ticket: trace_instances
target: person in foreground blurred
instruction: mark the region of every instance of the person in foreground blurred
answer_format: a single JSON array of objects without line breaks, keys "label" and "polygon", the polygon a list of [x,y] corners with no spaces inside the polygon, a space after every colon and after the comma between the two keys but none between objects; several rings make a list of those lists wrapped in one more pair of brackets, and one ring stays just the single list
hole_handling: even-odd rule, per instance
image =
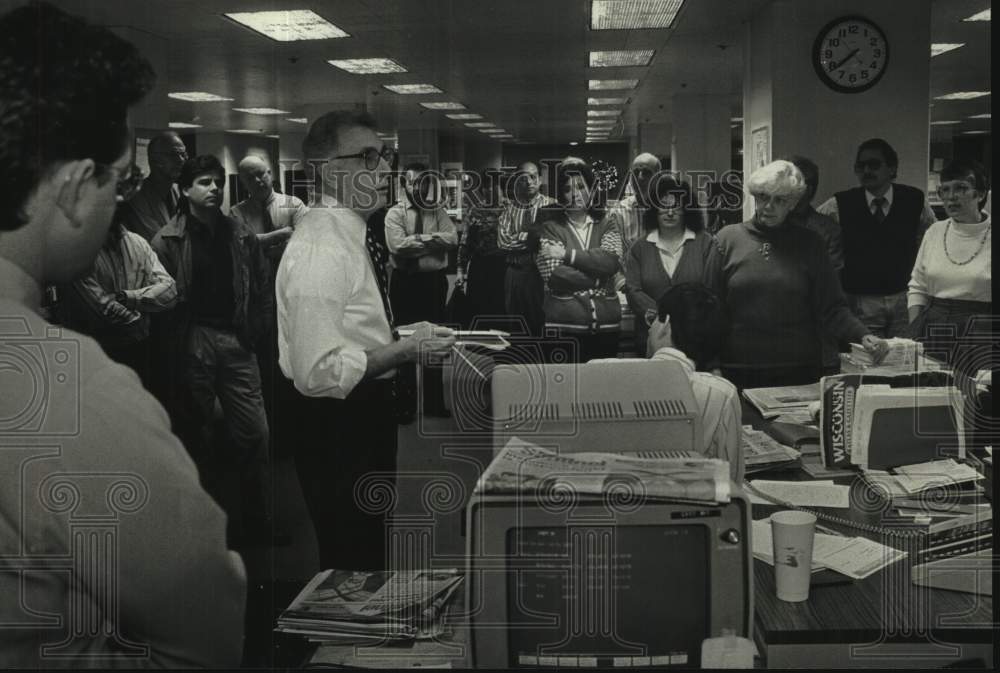
[{"label": "person in foreground blurred", "polygon": [[[132,156],[127,110],[152,89],[155,73],[134,47],[104,28],[94,27],[45,3],[33,3],[0,16],[0,100],[14,104],[19,113],[0,116],[0,173],[6,188],[0,224],[0,384],[0,471],[0,668],[235,667],[241,662],[246,582],[242,559],[225,548],[226,515],[199,485],[196,467],[170,429],[166,413],[129,369],[111,361],[92,338],[48,325],[39,315],[43,284],[68,282],[88,271],[106,238],[116,204],[117,182],[127,182]],[[50,372],[48,393],[34,413],[23,413],[37,398],[39,383],[24,366],[33,357]],[[40,44],[59,45],[56,49],[38,50]]]},{"label": "person in foreground blurred", "polygon": [[788,216],[807,188],[801,173],[790,161],[778,160],[759,169],[751,175],[746,187],[756,203],[752,220],[723,228],[717,236],[721,258],[714,286],[727,309],[730,329],[722,354],[722,374],[740,388],[750,388],[806,384],[818,381],[822,372],[822,331],[828,331],[840,340],[861,343],[880,360],[888,349],[885,341],[873,335],[848,308],[823,239],[815,232],[788,224]]},{"label": "person in foreground blurred", "polygon": [[546,328],[555,330],[560,338],[573,340],[577,346],[575,357],[580,363],[617,354],[620,330],[621,306],[613,286],[613,277],[621,266],[622,245],[620,232],[605,216],[604,210],[593,202],[595,179],[591,166],[580,158],[570,157],[563,160],[558,168],[557,183],[558,205],[541,208],[536,219],[540,248],[535,260],[545,289],[543,306]]},{"label": "person in foreground blurred", "polygon": [[641,354],[646,352],[646,336],[651,317],[655,315],[659,298],[674,285],[691,282],[706,283],[715,277],[715,267],[718,262],[718,249],[714,238],[704,230],[704,223],[700,213],[694,206],[689,186],[668,176],[656,181],[651,205],[643,214],[645,236],[634,243],[625,256],[625,294],[635,317],[636,352]]},{"label": "person in foreground blurred", "polygon": [[648,342],[648,354],[651,360],[679,361],[687,374],[702,418],[703,438],[702,452],[708,457],[729,461],[731,476],[740,484],[744,475],[744,459],[741,448],[741,407],[736,386],[709,370],[720,354],[727,331],[725,308],[713,292],[700,283],[682,283],[671,286],[658,301],[656,318],[650,327]]},{"label": "person in foreground blurred", "polygon": [[924,342],[926,353],[971,374],[984,367],[984,361],[977,362],[977,353],[995,346],[995,335],[989,327],[992,311],[992,257],[991,216],[982,210],[989,187],[985,169],[975,161],[954,160],[941,171],[938,192],[949,218],[933,224],[924,235],[911,276],[908,293],[908,308],[910,320],[910,336]]}]

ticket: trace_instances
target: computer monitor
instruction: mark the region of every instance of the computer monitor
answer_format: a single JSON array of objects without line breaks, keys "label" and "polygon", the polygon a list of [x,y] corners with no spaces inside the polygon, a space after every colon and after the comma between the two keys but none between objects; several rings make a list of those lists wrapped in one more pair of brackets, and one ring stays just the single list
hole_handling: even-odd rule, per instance
[{"label": "computer monitor", "polygon": [[687,374],[678,362],[645,360],[603,361],[580,364],[544,364],[497,365],[492,376],[493,447],[495,456],[513,437],[556,448],[561,453],[588,451],[625,453],[702,452],[701,418]]},{"label": "computer monitor", "polygon": [[483,668],[698,667],[703,639],[729,634],[749,637],[752,623],[752,552],[750,542],[750,504],[735,484],[731,501],[724,504],[694,504],[647,498],[642,501],[553,492],[547,497],[474,493],[467,508],[467,605],[471,666]]}]

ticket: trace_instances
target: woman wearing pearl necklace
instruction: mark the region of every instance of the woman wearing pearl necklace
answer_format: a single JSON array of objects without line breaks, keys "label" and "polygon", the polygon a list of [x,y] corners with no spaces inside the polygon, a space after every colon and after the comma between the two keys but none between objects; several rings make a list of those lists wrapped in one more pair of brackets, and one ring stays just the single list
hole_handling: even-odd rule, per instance
[{"label": "woman wearing pearl necklace", "polygon": [[991,217],[981,210],[989,188],[985,171],[976,161],[954,160],[941,171],[938,193],[949,217],[931,226],[924,235],[909,284],[908,301],[910,336],[924,342],[925,353],[972,375],[982,365],[977,354],[992,350],[994,336],[990,327],[992,310],[991,279]]}]

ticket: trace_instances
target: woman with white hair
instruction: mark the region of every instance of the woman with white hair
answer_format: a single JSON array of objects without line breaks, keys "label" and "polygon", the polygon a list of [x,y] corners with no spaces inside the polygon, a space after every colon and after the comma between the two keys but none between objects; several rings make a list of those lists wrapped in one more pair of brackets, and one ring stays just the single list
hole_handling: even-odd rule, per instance
[{"label": "woman with white hair", "polygon": [[821,332],[829,332],[842,341],[861,342],[878,360],[885,355],[887,344],[871,334],[849,309],[823,239],[813,231],[789,225],[787,218],[807,188],[800,171],[791,162],[779,160],[762,167],[751,175],[746,187],[756,203],[752,220],[723,228],[717,235],[721,261],[715,286],[729,313],[730,330],[722,355],[723,375],[741,388],[806,384],[818,381],[822,372]]}]

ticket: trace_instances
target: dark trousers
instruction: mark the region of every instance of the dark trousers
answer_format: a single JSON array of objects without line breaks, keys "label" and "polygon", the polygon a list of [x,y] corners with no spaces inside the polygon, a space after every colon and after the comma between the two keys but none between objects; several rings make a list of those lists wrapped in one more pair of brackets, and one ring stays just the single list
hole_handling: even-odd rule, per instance
[{"label": "dark trousers", "polygon": [[153,352],[150,339],[146,338],[140,341],[124,344],[117,344],[107,341],[100,341],[107,356],[118,363],[130,368],[137,374],[146,390],[154,393],[153,369],[154,371]]},{"label": "dark trousers", "polygon": [[506,330],[508,323],[506,319],[506,300],[505,283],[507,266],[505,257],[497,255],[481,255],[473,257],[469,263],[466,289],[473,329],[497,329]]},{"label": "dark trousers", "polygon": [[994,366],[997,335],[994,331],[994,322],[991,303],[964,300],[942,299],[931,297],[928,303],[910,325],[906,335],[923,343],[925,354],[947,364],[963,374],[974,377],[979,369],[989,369]]},{"label": "dark trousers", "polygon": [[[392,381],[370,380],[360,383],[345,400],[299,396],[293,411],[287,412],[294,418],[293,422],[281,422],[278,430],[281,440],[295,444],[295,462],[304,497],[316,531],[321,569],[380,569],[386,567],[386,506],[394,501],[396,458],[398,439],[393,407]],[[366,474],[375,480],[364,480]]]},{"label": "dark trousers", "polygon": [[[448,282],[445,270],[409,273],[394,268],[390,281],[390,298],[397,326],[423,321],[439,324],[445,322],[445,306],[448,287]],[[442,367],[426,366],[423,371],[423,407],[425,411],[438,412],[444,409],[443,372]],[[416,391],[416,364],[409,364],[400,368],[401,386],[408,391]],[[408,393],[407,398],[415,401],[417,395]]]},{"label": "dark trousers", "polygon": [[740,390],[751,388],[804,385],[818,382],[823,373],[821,365],[818,361],[815,365],[790,366],[782,367],[735,367],[723,365],[721,372],[723,377],[730,381]]},{"label": "dark trousers", "polygon": [[613,358],[617,356],[620,336],[620,330],[591,333],[577,333],[559,330],[544,340],[546,354],[545,361],[550,364],[585,363],[592,359],[605,358]]},{"label": "dark trousers", "polygon": [[521,319],[530,336],[537,338],[542,337],[545,318],[543,309],[544,293],[544,287],[542,279],[536,267],[532,265],[518,266],[508,265],[505,278],[505,300],[506,312],[510,315]]},{"label": "dark trousers", "polygon": [[[199,469],[202,485],[210,492],[214,491],[227,473],[237,472],[240,479],[241,509],[245,530],[269,525],[272,519],[268,457],[269,428],[261,392],[260,374],[255,354],[244,347],[232,331],[196,325],[191,327],[187,338],[183,376],[184,418],[182,436]],[[216,399],[222,408],[228,436],[224,451],[219,451],[219,443],[214,435],[213,421]]]}]

